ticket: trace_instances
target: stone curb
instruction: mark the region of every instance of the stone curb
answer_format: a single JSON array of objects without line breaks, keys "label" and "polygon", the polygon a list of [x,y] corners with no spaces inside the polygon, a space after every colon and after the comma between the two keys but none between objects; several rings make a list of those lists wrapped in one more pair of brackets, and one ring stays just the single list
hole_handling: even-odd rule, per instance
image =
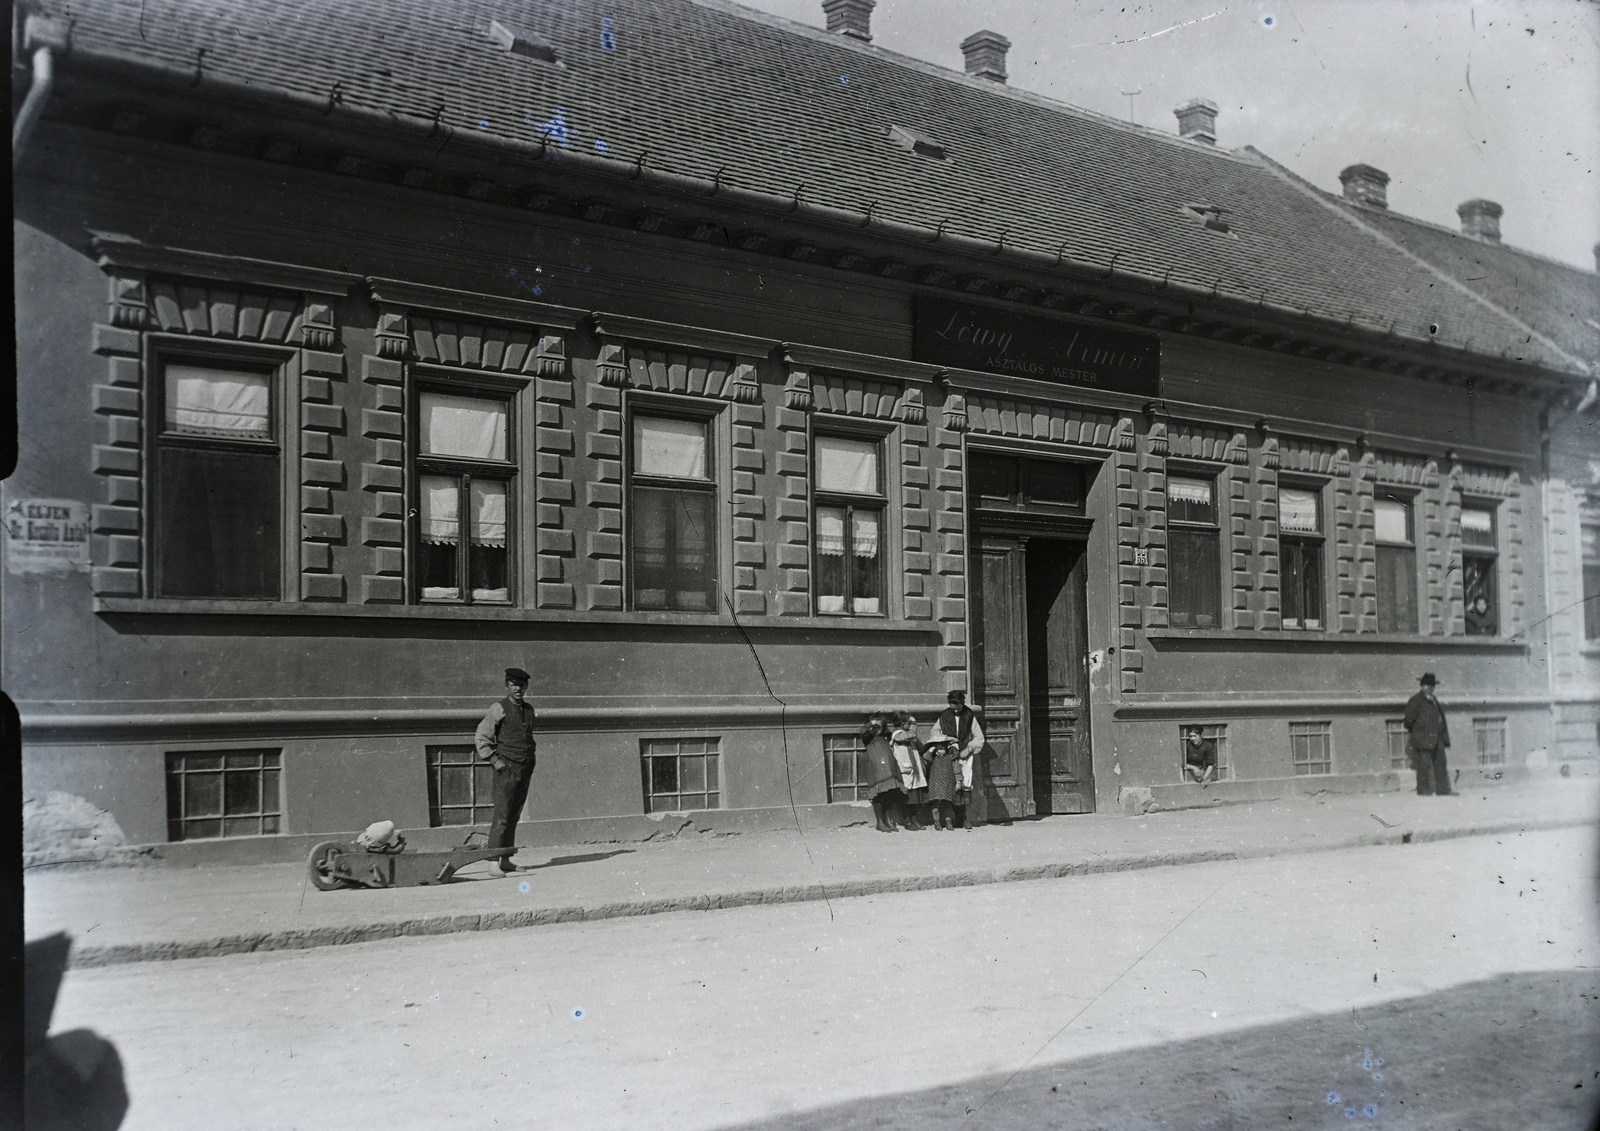
[{"label": "stone curb", "polygon": [[1481,836],[1543,831],[1588,826],[1587,819],[1566,818],[1409,832],[1400,828],[1326,843],[1264,847],[1258,850],[1193,850],[945,873],[928,876],[887,876],[846,881],[832,886],[815,883],[715,894],[702,894],[528,910],[436,915],[360,925],[294,929],[225,936],[185,942],[156,942],[74,947],[69,966],[75,969],[354,944],[401,937],[526,928],[551,924],[645,916],[678,911],[704,911],[1061,878],[1193,864],[1298,855],[1351,848],[1435,842]]}]

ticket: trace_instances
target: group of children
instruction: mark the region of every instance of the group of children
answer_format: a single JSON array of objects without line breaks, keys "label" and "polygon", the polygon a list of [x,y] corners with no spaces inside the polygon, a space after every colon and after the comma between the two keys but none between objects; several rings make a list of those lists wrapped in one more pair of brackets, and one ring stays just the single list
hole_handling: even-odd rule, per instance
[{"label": "group of children", "polygon": [[[974,755],[983,747],[982,732],[971,709],[966,706],[964,692],[950,693],[949,707],[934,724],[926,742],[918,739],[916,719],[907,711],[873,713],[861,731],[869,768],[867,795],[871,802],[878,832],[931,828],[941,831],[955,828],[956,807],[962,808],[964,818],[972,795]],[[963,827],[970,828],[971,823],[963,819]]]}]

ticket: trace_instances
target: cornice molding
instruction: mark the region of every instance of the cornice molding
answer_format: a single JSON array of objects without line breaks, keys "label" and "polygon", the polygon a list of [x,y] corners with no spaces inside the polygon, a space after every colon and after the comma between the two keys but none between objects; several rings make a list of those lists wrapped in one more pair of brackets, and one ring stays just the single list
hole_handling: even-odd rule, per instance
[{"label": "cornice molding", "polygon": [[933,385],[946,371],[944,367],[922,362],[798,343],[781,343],[782,355],[787,366],[804,370],[822,369],[921,385]]},{"label": "cornice molding", "polygon": [[445,313],[520,325],[529,325],[568,330],[576,328],[586,312],[561,306],[477,292],[471,292],[383,277],[367,277],[364,282],[373,299],[381,305],[401,307],[421,313]]},{"label": "cornice molding", "polygon": [[344,297],[360,279],[358,275],[300,265],[147,244],[134,238],[114,233],[90,232],[90,245],[102,270],[111,273],[133,271],[268,287],[328,298]]},{"label": "cornice molding", "polygon": [[752,363],[768,358],[779,343],[775,340],[677,323],[673,323],[597,311],[587,317],[597,337],[615,342],[633,342],[647,346],[673,346],[734,357]]}]

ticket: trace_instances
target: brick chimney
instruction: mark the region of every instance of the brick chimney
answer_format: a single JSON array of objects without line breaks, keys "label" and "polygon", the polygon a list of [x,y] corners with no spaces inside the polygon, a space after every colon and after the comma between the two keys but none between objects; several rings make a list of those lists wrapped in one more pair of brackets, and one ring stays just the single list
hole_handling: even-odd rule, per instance
[{"label": "brick chimney", "polygon": [[1204,98],[1194,98],[1175,108],[1174,113],[1178,120],[1180,136],[1199,143],[1216,145],[1216,120],[1218,109],[1216,104]]},{"label": "brick chimney", "polygon": [[1485,199],[1473,199],[1460,204],[1456,210],[1460,218],[1463,234],[1483,241],[1497,244],[1501,242],[1500,221],[1503,211],[1501,204]]},{"label": "brick chimney", "polygon": [[822,6],[827,20],[826,27],[829,32],[836,32],[866,42],[871,41],[870,22],[871,15],[877,0],[823,0]]},{"label": "brick chimney", "polygon": [[1007,38],[994,31],[982,30],[974,33],[961,42],[960,47],[965,57],[965,70],[968,75],[987,79],[1003,84],[1007,81],[1006,54],[1012,44]]},{"label": "brick chimney", "polygon": [[1384,172],[1367,164],[1356,164],[1345,168],[1339,175],[1345,198],[1353,202],[1387,209],[1386,188],[1391,178]]}]

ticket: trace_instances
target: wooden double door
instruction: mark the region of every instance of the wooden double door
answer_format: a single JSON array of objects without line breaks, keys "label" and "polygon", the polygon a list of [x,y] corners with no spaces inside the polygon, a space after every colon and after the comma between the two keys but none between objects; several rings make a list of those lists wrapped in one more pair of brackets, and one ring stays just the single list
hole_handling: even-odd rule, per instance
[{"label": "wooden double door", "polygon": [[980,528],[975,545],[971,589],[974,637],[972,651],[973,699],[983,709],[982,722],[988,743],[988,819],[996,820],[1035,815],[1093,812],[1094,805],[1090,732],[1086,602],[1086,541],[1082,538]]}]

